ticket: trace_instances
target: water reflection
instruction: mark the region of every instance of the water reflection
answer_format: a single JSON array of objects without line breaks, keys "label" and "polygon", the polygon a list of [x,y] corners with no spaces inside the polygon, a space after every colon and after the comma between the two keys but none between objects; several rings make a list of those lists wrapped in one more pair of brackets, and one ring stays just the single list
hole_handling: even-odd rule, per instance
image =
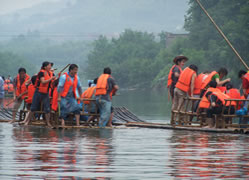
[{"label": "water reflection", "polygon": [[[249,179],[249,135],[204,133],[199,132],[136,128],[96,129],[74,129],[54,130],[36,126],[22,127],[5,123],[0,123],[0,178],[3,179],[150,179],[221,179],[225,178],[236,179]],[[165,109],[170,109],[167,100],[167,96],[159,93],[140,91],[139,92],[121,93],[121,95],[114,98],[114,105],[125,106],[136,114],[152,121],[160,119],[164,121],[169,119],[169,115]]]},{"label": "water reflection", "polygon": [[159,91],[148,89],[144,90],[124,91],[120,91],[120,95],[117,96],[113,98],[113,102],[114,106],[124,106],[141,118],[141,119],[155,122],[159,122],[168,123],[170,118],[171,108],[171,102],[168,101],[167,91],[163,90]]},{"label": "water reflection", "polygon": [[[172,151],[171,156],[172,166],[169,168],[172,168],[172,176],[179,178],[200,178],[204,179],[211,178],[248,178],[249,166],[249,152],[248,137],[243,135],[242,137],[235,135],[217,134],[195,133],[183,131],[181,132],[175,131],[170,139],[171,143],[171,149]],[[241,139],[243,139],[242,143],[236,144]]]},{"label": "water reflection", "polygon": [[13,128],[13,139],[16,141],[15,146],[14,160],[16,163],[17,176],[25,178],[32,178],[36,177],[48,178],[71,179],[79,177],[94,177],[98,179],[104,179],[109,178],[104,175],[110,173],[109,167],[113,159],[111,154],[113,150],[111,143],[112,135],[112,130],[105,129],[97,130],[86,130],[74,129],[57,131],[45,128],[25,127]]}]

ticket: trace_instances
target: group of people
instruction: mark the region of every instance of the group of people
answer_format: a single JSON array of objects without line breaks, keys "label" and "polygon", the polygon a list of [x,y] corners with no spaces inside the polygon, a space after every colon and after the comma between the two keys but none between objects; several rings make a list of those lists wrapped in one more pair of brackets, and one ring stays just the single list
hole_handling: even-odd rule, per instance
[{"label": "group of people", "polygon": [[[111,75],[111,70],[109,67],[105,68],[103,73],[96,82],[96,85],[94,89],[88,97],[84,96],[89,89],[82,93],[82,89],[80,79],[78,75],[78,66],[75,64],[71,64],[68,69],[68,71],[63,74],[59,73],[56,76],[52,67],[53,63],[46,61],[42,63],[40,71],[35,75],[31,77],[27,74],[25,68],[19,68],[17,77],[13,80],[14,88],[14,99],[13,118],[11,122],[13,124],[16,120],[16,113],[24,100],[27,105],[28,112],[24,121],[20,122],[22,124],[28,125],[38,112],[46,113],[44,117],[48,126],[52,127],[50,120],[50,114],[51,110],[59,112],[59,117],[62,126],[65,126],[65,122],[70,114],[74,113],[77,127],[80,125],[82,106],[88,106],[82,101],[86,98],[95,98],[97,103],[100,115],[99,126],[104,127],[110,125],[111,113],[112,109],[111,102],[112,95],[114,95],[118,88],[114,79]],[[94,118],[93,116],[88,118]]]},{"label": "group of people", "polygon": [[188,97],[192,97],[201,98],[201,100],[195,104],[195,111],[198,112],[202,111],[206,111],[207,115],[206,121],[209,127],[213,127],[215,123],[214,114],[221,114],[224,106],[226,106],[224,113],[228,113],[228,108],[231,114],[235,113],[243,115],[247,114],[248,103],[239,102],[238,106],[235,101],[231,101],[231,103],[226,103],[225,99],[245,99],[249,98],[248,94],[249,92],[249,73],[243,70],[239,71],[238,75],[242,80],[243,95],[241,95],[239,89],[234,88],[230,78],[224,79],[228,72],[226,68],[220,68],[218,72],[214,71],[206,71],[198,74],[198,68],[196,65],[192,64],[187,67],[183,69],[185,62],[189,59],[185,56],[178,56],[173,59],[174,64],[169,73],[167,86],[172,100],[172,111],[183,111],[184,105],[183,106],[184,98]]},{"label": "group of people", "polygon": [[12,77],[11,79],[10,75],[6,78],[6,80],[4,76],[0,76],[0,105],[2,108],[3,104],[3,100],[5,96],[5,92],[10,93],[12,93],[14,89],[12,82]]}]

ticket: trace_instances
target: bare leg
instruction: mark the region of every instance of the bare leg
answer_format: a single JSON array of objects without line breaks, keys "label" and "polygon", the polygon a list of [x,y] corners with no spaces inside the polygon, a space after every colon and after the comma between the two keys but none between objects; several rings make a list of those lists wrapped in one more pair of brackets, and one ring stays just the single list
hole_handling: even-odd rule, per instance
[{"label": "bare leg", "polygon": [[45,116],[46,122],[49,127],[53,127],[52,126],[50,122],[50,113],[46,113]]},{"label": "bare leg", "polygon": [[76,114],[75,116],[76,120],[76,125],[79,126],[80,126],[80,114]]},{"label": "bare leg", "polygon": [[61,119],[61,126],[64,127],[65,126],[65,122],[64,119]]},{"label": "bare leg", "polygon": [[20,122],[20,124],[24,124],[28,121],[30,121],[27,119],[31,117],[30,114],[32,112],[28,111],[24,120]]},{"label": "bare leg", "polygon": [[[34,113],[33,112],[28,113],[28,114],[23,122],[24,122],[24,125],[28,125],[31,120],[31,117],[34,116]],[[25,122],[24,122],[25,121]]]},{"label": "bare leg", "polygon": [[12,123],[11,124],[15,122],[16,116],[16,112],[15,109],[12,113],[12,120],[8,123]]},{"label": "bare leg", "polygon": [[114,113],[112,112],[110,116],[110,118],[107,125],[108,127],[112,127],[112,121]]}]

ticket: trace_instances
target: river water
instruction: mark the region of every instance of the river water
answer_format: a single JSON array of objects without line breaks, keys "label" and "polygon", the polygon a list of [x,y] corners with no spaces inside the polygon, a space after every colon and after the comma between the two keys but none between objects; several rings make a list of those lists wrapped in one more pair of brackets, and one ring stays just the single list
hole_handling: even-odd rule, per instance
[{"label": "river water", "polygon": [[[110,129],[75,129],[55,130],[41,127],[12,125],[5,123],[0,123],[0,179],[113,179],[224,179],[249,179],[249,135],[227,134],[211,133],[184,131],[137,128],[126,128],[122,127]],[[152,122],[169,122],[170,105],[167,101],[167,96],[162,92],[141,92],[132,91],[128,92],[120,92],[120,96],[114,97],[114,106],[125,106],[142,119]]]}]

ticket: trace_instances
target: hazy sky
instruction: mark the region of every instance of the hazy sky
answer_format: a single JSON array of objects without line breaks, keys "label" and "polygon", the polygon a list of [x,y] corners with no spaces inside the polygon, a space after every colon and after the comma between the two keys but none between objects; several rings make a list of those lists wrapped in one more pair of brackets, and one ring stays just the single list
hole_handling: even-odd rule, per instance
[{"label": "hazy sky", "polygon": [[0,13],[1,15],[4,14],[12,12],[18,9],[20,9],[30,7],[38,3],[40,3],[46,1],[60,1],[58,0],[0,0]]}]

